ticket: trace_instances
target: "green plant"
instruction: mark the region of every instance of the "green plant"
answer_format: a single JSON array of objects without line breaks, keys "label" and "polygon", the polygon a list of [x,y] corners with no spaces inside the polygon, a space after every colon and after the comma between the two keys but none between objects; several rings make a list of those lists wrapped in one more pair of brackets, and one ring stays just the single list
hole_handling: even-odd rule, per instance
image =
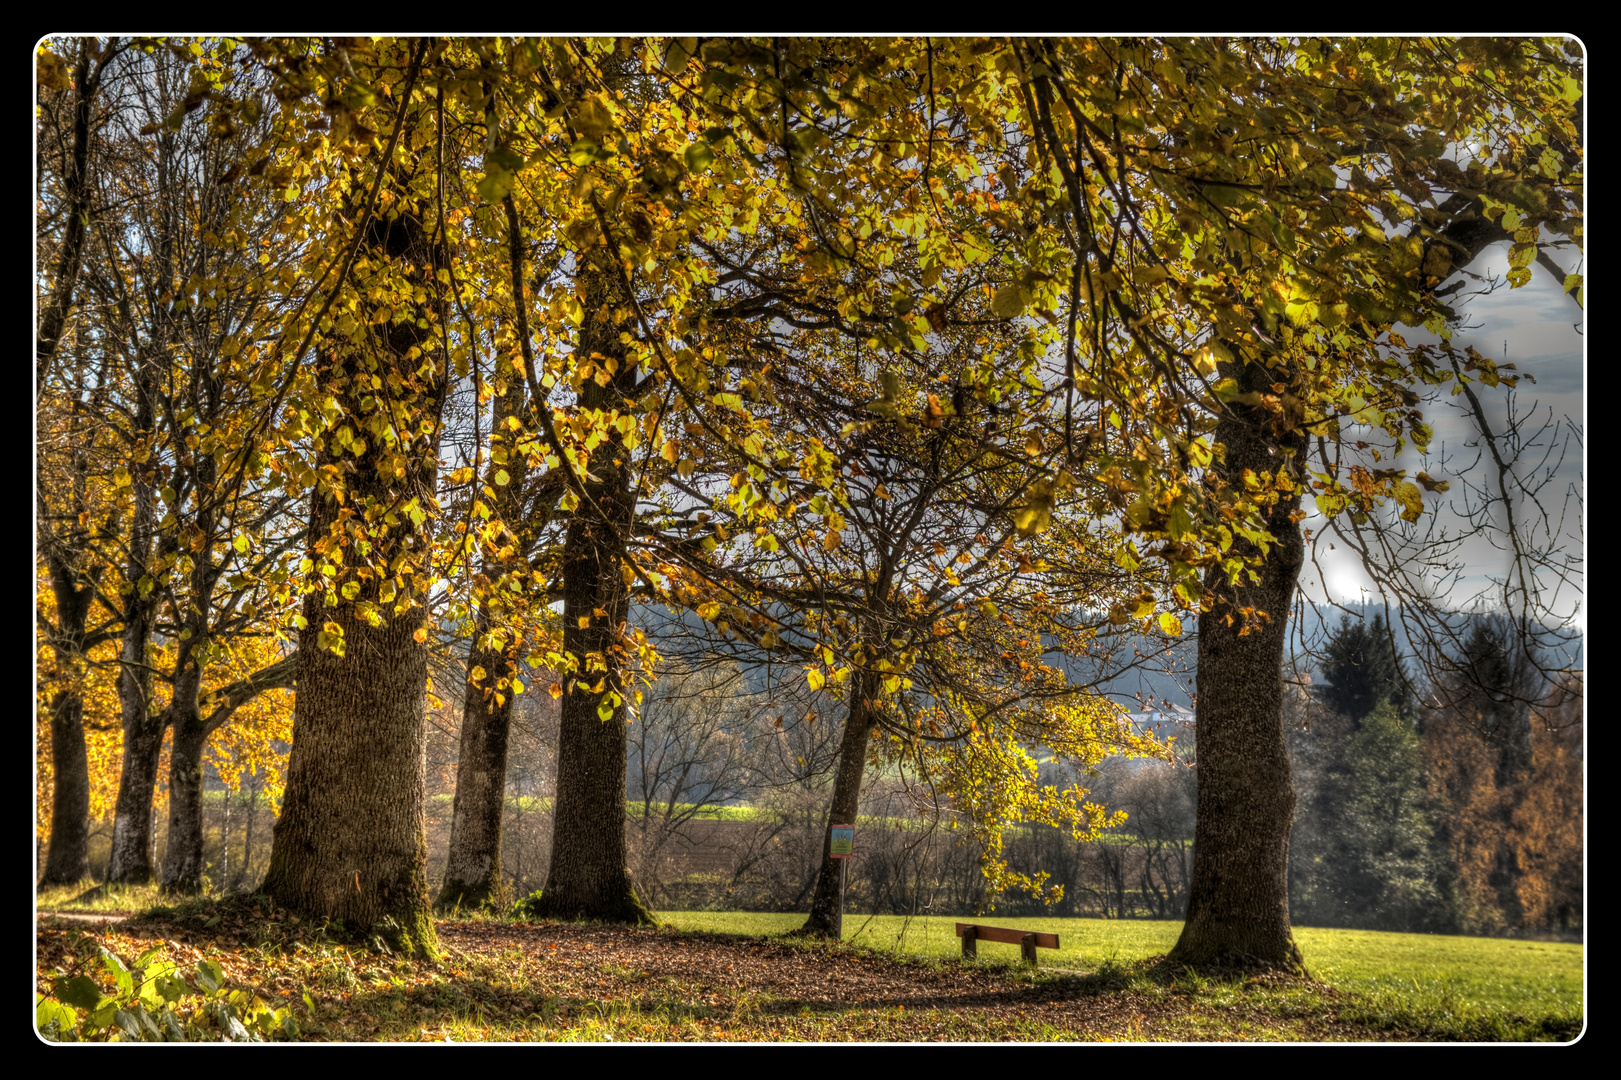
[{"label": "green plant", "polygon": [[536,890],[518,899],[511,908],[510,917],[520,921],[526,921],[538,918],[539,906],[543,890]]},{"label": "green plant", "polygon": [[223,969],[213,960],[201,960],[188,980],[173,962],[159,958],[159,947],[149,949],[128,965],[104,947],[96,947],[101,969],[110,977],[111,987],[86,974],[62,975],[55,980],[55,997],[36,993],[36,1025],[41,1035],[49,1041],[262,1042],[279,1037],[296,1038],[299,1028],[289,1008],[274,1009],[248,989],[229,989]]}]

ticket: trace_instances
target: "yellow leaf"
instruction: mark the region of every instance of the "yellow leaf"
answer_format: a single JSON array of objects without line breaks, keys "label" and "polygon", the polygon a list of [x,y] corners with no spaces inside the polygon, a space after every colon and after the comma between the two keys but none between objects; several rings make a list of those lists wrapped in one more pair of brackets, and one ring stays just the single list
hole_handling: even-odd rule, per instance
[{"label": "yellow leaf", "polygon": [[807,683],[812,690],[819,690],[825,685],[825,679],[822,673],[816,669],[807,669],[806,674]]},{"label": "yellow leaf", "polygon": [[1403,508],[1400,516],[1403,521],[1416,522],[1423,512],[1422,494],[1418,486],[1410,482],[1404,482],[1396,488],[1395,497]]},{"label": "yellow leaf", "polygon": [[1169,636],[1179,636],[1182,631],[1182,624],[1178,617],[1170,613],[1162,613],[1159,617],[1159,624],[1163,632]]},{"label": "yellow leaf", "polygon": [[1042,532],[1050,526],[1052,514],[1050,504],[1038,503],[1014,511],[1014,525],[1021,535],[1032,535]]}]

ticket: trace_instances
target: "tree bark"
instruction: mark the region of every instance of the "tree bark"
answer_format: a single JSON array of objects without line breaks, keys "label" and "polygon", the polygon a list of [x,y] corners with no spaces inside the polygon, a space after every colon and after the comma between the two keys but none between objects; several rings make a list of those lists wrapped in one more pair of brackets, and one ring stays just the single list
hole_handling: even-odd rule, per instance
[{"label": "tree bark", "polygon": [[[1274,542],[1258,569],[1261,581],[1230,585],[1218,567],[1206,575],[1205,587],[1214,604],[1200,615],[1196,682],[1197,806],[1192,876],[1185,926],[1169,960],[1185,965],[1303,970],[1300,952],[1291,935],[1288,902],[1288,844],[1295,802],[1282,721],[1282,663],[1288,615],[1305,553],[1299,518],[1304,431],[1270,432],[1267,413],[1262,408],[1233,405],[1217,423],[1217,458],[1208,481],[1216,486],[1241,484],[1242,471],[1295,473],[1294,498],[1279,498],[1265,520]],[[1237,375],[1243,392],[1262,390],[1276,377],[1260,363],[1250,363]],[[1248,556],[1257,553],[1248,540],[1234,540],[1233,554]]]},{"label": "tree bark", "polygon": [[[562,558],[564,653],[578,664],[576,672],[564,673],[552,855],[546,886],[533,913],[539,917],[647,924],[657,922],[636,895],[626,863],[626,657],[623,638],[629,607],[624,541],[633,523],[634,494],[629,485],[628,455],[617,432],[598,446],[582,479],[585,492],[566,533]],[[626,365],[614,308],[626,302],[608,270],[589,266],[585,271],[585,313],[577,356],[599,358],[607,385],[584,375],[579,398],[581,410],[620,409],[635,390],[635,367]]]},{"label": "tree bark", "polygon": [[293,686],[302,653],[297,652],[223,689],[216,695],[224,701],[205,717],[199,708],[200,672],[188,661],[177,683],[170,706],[163,712],[163,725],[175,728],[170,758],[170,823],[160,879],[165,893],[192,894],[203,888],[203,757],[209,737],[227,722],[236,709],[263,691]]},{"label": "tree bark", "polygon": [[874,673],[863,671],[857,675],[852,685],[850,705],[845,730],[841,742],[833,795],[824,836],[824,852],[807,920],[797,933],[806,936],[840,939],[842,935],[842,912],[840,860],[831,857],[831,829],[834,824],[855,824],[862,784],[867,764],[867,747],[874,724],[868,708],[868,699],[877,694],[877,678]]},{"label": "tree bark", "polygon": [[[435,905],[440,908],[492,906],[499,908],[507,902],[501,859],[507,755],[514,696],[509,680],[516,675],[520,642],[505,639],[501,648],[478,646],[502,613],[502,573],[524,567],[521,541],[509,531],[516,526],[526,474],[525,455],[512,448],[505,420],[522,412],[524,394],[522,378],[509,371],[508,392],[496,396],[491,441],[490,485],[495,492],[492,510],[508,526],[511,554],[486,557],[481,581],[484,593],[479,602],[465,694],[452,826],[445,877]],[[477,668],[485,672],[482,682],[471,677]],[[505,483],[497,482],[496,472],[506,471]]]},{"label": "tree bark", "polygon": [[[263,891],[285,906],[362,931],[389,920],[396,945],[405,952],[437,957],[437,943],[431,922],[426,877],[424,742],[428,646],[414,637],[425,624],[420,602],[403,610],[380,600],[376,576],[361,585],[356,600],[325,607],[326,590],[318,589],[306,598],[287,785],[282,812],[274,828],[270,864]],[[426,506],[433,496],[434,459],[424,454],[402,484],[382,471],[379,453],[371,449],[346,486],[348,502],[389,506],[414,498]],[[408,554],[407,538],[425,551],[425,534],[404,516],[373,543],[383,559]],[[329,488],[314,493],[308,536],[314,541],[326,538],[340,507]],[[344,655],[334,655],[319,639],[327,622],[341,627]],[[386,612],[382,625],[373,627],[363,618],[356,601],[370,601]],[[322,453],[321,465],[331,464],[336,455]],[[342,402],[347,413],[359,404],[353,399]]]},{"label": "tree bark", "polygon": [[[144,885],[153,880],[152,849],[153,801],[167,715],[153,707],[151,669],[147,666],[149,644],[158,601],[157,588],[143,595],[138,583],[145,581],[155,533],[155,492],[146,470],[137,468],[132,479],[133,516],[126,581],[138,586],[127,595],[117,684],[124,737],[124,745],[108,873],[109,884]],[[134,434],[136,438],[150,438],[155,419],[156,359],[150,346],[144,350],[137,371],[137,401]]]},{"label": "tree bark", "polygon": [[172,716],[174,732],[169,779],[169,818],[168,839],[161,875],[164,893],[184,895],[197,893],[203,890],[203,754],[209,732],[194,708]]},{"label": "tree bark", "polygon": [[52,700],[51,729],[52,761],[52,813],[49,846],[41,885],[67,885],[79,882],[88,875],[89,796],[90,792],[88,757],[83,727],[82,666],[87,621],[93,589],[67,560],[63,553],[53,547],[46,552],[57,608],[57,627],[53,646],[54,676],[63,684]]},{"label": "tree bark", "polygon": [[[426,877],[424,730],[428,651],[424,609],[430,569],[422,562],[430,548],[445,359],[431,328],[439,314],[430,302],[402,303],[394,318],[373,323],[374,308],[361,304],[363,332],[349,343],[338,340],[322,350],[320,380],[331,389],[340,413],[319,453],[307,535],[313,562],[335,570],[305,598],[291,753],[283,811],[276,825],[264,892],[285,907],[342,924],[349,933],[379,932],[404,954],[438,958]],[[356,291],[410,279],[432,296],[439,290],[433,273],[445,264],[443,248],[432,241],[410,200],[408,177],[398,177],[391,218],[366,221],[365,253],[373,266],[391,268],[374,279],[356,278]],[[367,441],[359,454],[337,443],[344,425]],[[388,390],[387,414],[373,395],[373,371]],[[408,86],[400,124],[411,124]],[[352,567],[363,562],[376,569],[363,579]],[[350,542],[353,530],[364,531],[366,547]],[[421,59],[421,47],[407,80],[413,84]],[[390,414],[405,421],[394,427],[382,422]]]},{"label": "tree bark", "polygon": [[[463,715],[452,826],[445,877],[435,905],[440,908],[474,908],[486,905],[500,908],[507,900],[501,861],[502,828],[508,743],[514,701],[510,690],[496,691],[496,680],[512,677],[514,667],[503,650],[475,649],[470,656],[470,665],[483,668],[487,674],[483,686],[468,680]],[[478,619],[480,630],[488,628],[486,618]],[[499,692],[504,699],[498,703],[494,697]]]},{"label": "tree bark", "polygon": [[244,853],[241,866],[232,884],[233,889],[240,889],[251,872],[254,835],[257,816],[259,795],[263,785],[257,775],[248,792],[247,808],[248,816],[245,828]]},{"label": "tree bark", "polygon": [[83,729],[82,696],[76,689],[58,693],[52,707],[52,752],[53,774],[52,827],[42,885],[64,885],[77,883],[88,876],[88,839],[89,783],[87,750]]},{"label": "tree bark", "polygon": [[156,716],[140,715],[130,724],[127,718],[108,874],[109,884],[142,885],[152,881],[153,807],[162,746],[169,715],[165,709]]}]

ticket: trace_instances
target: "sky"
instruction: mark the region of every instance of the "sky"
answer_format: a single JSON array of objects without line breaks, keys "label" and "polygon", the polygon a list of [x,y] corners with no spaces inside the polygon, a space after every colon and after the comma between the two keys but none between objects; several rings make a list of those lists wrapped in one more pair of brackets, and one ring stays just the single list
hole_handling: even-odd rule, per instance
[{"label": "sky", "polygon": [[[1546,528],[1540,515],[1521,501],[1520,509],[1530,543],[1545,549],[1559,536],[1566,547],[1581,555],[1583,545],[1581,497],[1585,472],[1585,451],[1569,425],[1586,426],[1584,313],[1547,270],[1533,265],[1531,282],[1512,290],[1505,283],[1508,243],[1488,247],[1466,270],[1498,281],[1498,288],[1486,295],[1474,295],[1455,305],[1464,317],[1464,328],[1454,332],[1453,343],[1460,348],[1472,346],[1488,358],[1515,364],[1517,372],[1532,374],[1536,383],[1522,382],[1512,395],[1477,384],[1474,388],[1490,413],[1495,432],[1503,432],[1511,399],[1524,430],[1538,428],[1546,420],[1558,421],[1565,452],[1562,463],[1543,462],[1546,434],[1522,460],[1518,470],[1523,477],[1546,476],[1542,504],[1550,516]],[[1407,449],[1393,465],[1449,481],[1452,490],[1442,495],[1427,495],[1421,526],[1454,534],[1465,524],[1462,514],[1464,488],[1492,478],[1477,451],[1473,423],[1455,406],[1449,383],[1421,407],[1435,434],[1428,457]],[[1341,547],[1331,552],[1318,548],[1320,573],[1309,567],[1301,582],[1311,595],[1343,601],[1378,599],[1370,575]],[[1446,596],[1450,606],[1461,606],[1507,568],[1509,559],[1487,537],[1465,539],[1451,560],[1462,564],[1460,575]],[[1560,618],[1585,626],[1585,597],[1565,587],[1551,604]],[[1585,272],[1574,249],[1550,252],[1568,271]],[[1432,334],[1402,329],[1408,344],[1438,341]],[[1308,518],[1304,525],[1315,532],[1322,528],[1322,518]],[[1563,509],[1567,516],[1561,530],[1555,516]],[[1533,457],[1541,468],[1525,463]]]}]

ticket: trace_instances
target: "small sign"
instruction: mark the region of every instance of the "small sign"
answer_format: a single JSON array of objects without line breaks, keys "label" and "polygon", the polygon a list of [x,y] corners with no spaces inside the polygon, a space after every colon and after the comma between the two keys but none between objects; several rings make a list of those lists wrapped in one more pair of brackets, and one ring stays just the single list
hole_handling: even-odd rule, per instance
[{"label": "small sign", "polygon": [[830,854],[831,858],[851,858],[853,854],[853,847],[854,827],[845,825],[832,825],[831,830]]}]

